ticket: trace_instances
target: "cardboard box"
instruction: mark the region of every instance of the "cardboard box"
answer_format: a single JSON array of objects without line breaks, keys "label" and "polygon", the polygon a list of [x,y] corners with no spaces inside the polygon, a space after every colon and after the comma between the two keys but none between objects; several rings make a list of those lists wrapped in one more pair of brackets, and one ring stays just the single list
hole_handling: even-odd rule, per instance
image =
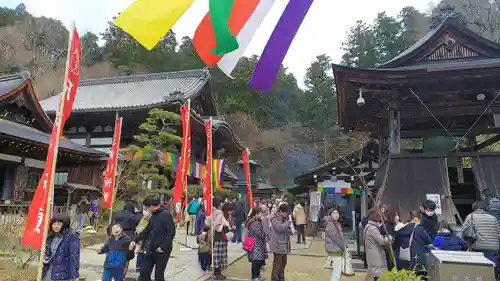
[{"label": "cardboard box", "polygon": [[434,250],[427,258],[427,266],[429,281],[490,281],[495,280],[494,271],[494,263],[489,260],[480,252],[467,252],[445,251]]}]

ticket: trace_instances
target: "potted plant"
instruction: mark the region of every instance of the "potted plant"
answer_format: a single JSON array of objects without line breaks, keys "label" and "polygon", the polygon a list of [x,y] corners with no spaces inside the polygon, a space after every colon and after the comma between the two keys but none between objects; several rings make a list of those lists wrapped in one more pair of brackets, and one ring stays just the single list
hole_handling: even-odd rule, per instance
[{"label": "potted plant", "polygon": [[399,270],[395,268],[391,270],[385,271],[378,280],[379,281],[423,281],[428,279],[428,277],[424,276],[418,276],[415,271],[404,269]]}]

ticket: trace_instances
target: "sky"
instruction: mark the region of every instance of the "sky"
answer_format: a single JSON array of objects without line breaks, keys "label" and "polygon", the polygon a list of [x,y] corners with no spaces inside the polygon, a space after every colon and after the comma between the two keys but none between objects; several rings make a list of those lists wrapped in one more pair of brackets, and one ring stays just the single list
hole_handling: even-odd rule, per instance
[{"label": "sky", "polygon": [[[317,55],[328,54],[334,62],[340,62],[342,54],[341,44],[345,39],[349,28],[353,26],[358,19],[371,23],[379,12],[385,11],[390,15],[395,16],[403,7],[412,5],[422,12],[427,12],[435,0],[329,0],[315,0],[309,11],[286,56],[284,62],[285,66],[294,73],[301,85],[307,68]],[[105,30],[110,20],[128,7],[135,0],[0,0],[0,6],[15,7],[21,2],[25,4],[28,11],[36,16],[42,16],[55,18],[61,21],[68,27],[73,20],[81,34],[88,30],[98,34]],[[244,55],[261,54],[274,28],[289,0],[276,0],[275,4],[249,46]],[[173,28],[179,39],[185,36],[192,36],[199,23],[208,10],[208,0],[195,0],[195,2]],[[176,0],[164,0],[167,2]]]}]

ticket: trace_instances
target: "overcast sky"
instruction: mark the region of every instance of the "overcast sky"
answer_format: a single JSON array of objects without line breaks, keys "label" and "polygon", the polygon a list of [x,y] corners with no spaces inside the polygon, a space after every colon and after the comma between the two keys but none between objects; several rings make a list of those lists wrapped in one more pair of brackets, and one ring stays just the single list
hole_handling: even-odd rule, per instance
[{"label": "overcast sky", "polygon": [[[396,15],[403,7],[411,5],[424,12],[428,10],[433,0],[342,0],[315,0],[296,37],[285,59],[284,63],[296,76],[298,80],[302,82],[306,69],[316,56],[325,53],[331,57],[335,62],[339,62],[342,54],[341,43],[345,38],[349,29],[357,20],[372,21],[378,12],[386,11],[390,15]],[[68,26],[71,21],[75,22],[80,34],[90,30],[95,33],[101,33],[106,29],[108,21],[131,4],[135,0],[0,0],[0,6],[14,7],[22,2],[26,5],[28,11],[37,16],[44,16],[58,19]],[[245,55],[256,54],[260,55],[266,43],[286,5],[289,0],[276,0],[276,3],[246,51]],[[192,36],[199,22],[208,10],[208,0],[195,0],[195,4],[190,8],[173,28],[179,38],[186,36]],[[167,2],[176,0],[164,0]]]}]

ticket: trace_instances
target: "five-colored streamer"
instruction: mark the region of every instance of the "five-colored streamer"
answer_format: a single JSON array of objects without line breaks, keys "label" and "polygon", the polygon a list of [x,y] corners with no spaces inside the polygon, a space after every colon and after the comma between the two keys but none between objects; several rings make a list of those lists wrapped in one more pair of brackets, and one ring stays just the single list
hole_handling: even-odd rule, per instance
[{"label": "five-colored streamer", "polygon": [[313,2],[313,0],[290,0],[285,10],[277,24],[264,50],[256,67],[250,82],[250,87],[260,90],[260,91],[268,93],[271,89],[278,73],[281,65],[287,52],[307,13]]}]

